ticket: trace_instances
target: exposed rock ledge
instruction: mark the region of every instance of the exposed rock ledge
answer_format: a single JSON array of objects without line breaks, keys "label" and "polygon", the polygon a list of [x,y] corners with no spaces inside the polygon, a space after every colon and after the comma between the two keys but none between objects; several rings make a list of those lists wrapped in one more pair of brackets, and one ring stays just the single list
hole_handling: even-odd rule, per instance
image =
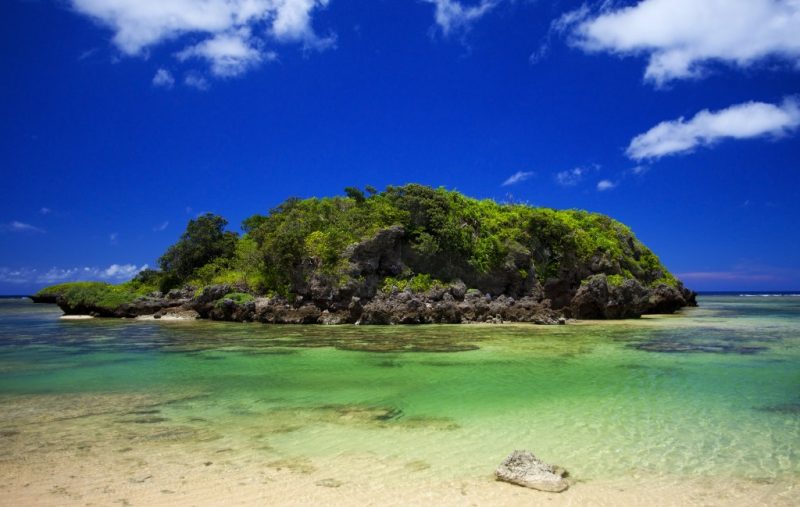
[{"label": "exposed rock ledge", "polygon": [[563,324],[565,319],[610,319],[635,318],[648,313],[672,313],[685,306],[695,306],[695,294],[687,289],[661,285],[651,288],[644,287],[635,280],[628,280],[617,286],[609,284],[605,275],[594,275],[567,300],[568,304],[557,309],[543,293],[517,298],[505,295],[493,296],[475,289],[468,289],[461,281],[422,293],[407,291],[379,292],[369,300],[357,296],[320,299],[297,297],[293,302],[281,297],[253,297],[251,301],[237,302],[224,296],[239,289],[228,284],[208,286],[197,295],[193,287],[172,290],[167,295],[155,293],[115,308],[71,304],[59,296],[39,298],[45,302],[56,302],[67,315],[85,315],[134,318],[146,315],[167,320],[200,318],[227,321],[286,324],[391,324],[528,322],[539,324]]}]

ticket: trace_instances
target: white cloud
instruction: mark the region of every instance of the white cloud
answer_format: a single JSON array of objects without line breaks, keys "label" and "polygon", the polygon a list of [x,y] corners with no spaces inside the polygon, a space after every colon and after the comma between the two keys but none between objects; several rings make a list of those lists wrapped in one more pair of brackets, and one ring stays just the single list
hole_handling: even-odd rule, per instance
[{"label": "white cloud", "polygon": [[53,267],[46,271],[40,271],[35,268],[16,268],[0,267],[0,282],[19,284],[51,284],[72,281],[99,281],[120,282],[129,280],[141,271],[148,268],[147,264],[139,266],[132,264],[113,264],[107,267],[81,267],[63,268]]},{"label": "white cloud", "polygon": [[250,38],[249,31],[243,30],[238,33],[230,34],[220,34],[183,50],[176,55],[179,60],[184,61],[191,58],[203,58],[209,62],[213,74],[219,77],[232,77],[237,76],[256,66],[264,59],[276,59],[275,52],[262,52],[257,48],[258,42]]},{"label": "white cloud", "polygon": [[131,278],[141,271],[148,268],[148,264],[138,267],[133,264],[112,264],[107,268],[99,272],[98,276],[103,279],[126,280]]},{"label": "white cloud", "polygon": [[209,86],[208,80],[196,74],[192,73],[187,75],[184,79],[184,84],[190,87],[203,91],[208,90],[210,85]]},{"label": "white cloud", "polygon": [[714,112],[703,110],[687,121],[682,117],[672,121],[664,121],[644,133],[637,136],[631,141],[626,151],[627,155],[634,160],[652,159],[689,151],[699,146],[708,146],[726,138],[743,139],[767,136],[780,136],[788,134],[800,126],[800,104],[796,98],[790,97],[778,105],[759,102],[749,102],[736,105]]},{"label": "white cloud", "polygon": [[18,284],[30,283],[35,278],[36,271],[29,268],[16,268],[0,267],[0,282]]},{"label": "white cloud", "polygon": [[275,3],[277,7],[271,28],[272,35],[279,41],[302,41],[306,48],[322,50],[335,46],[336,40],[335,36],[320,37],[316,35],[311,27],[311,12],[318,6],[325,7],[329,4],[329,0],[277,0]]},{"label": "white cloud", "polygon": [[109,235],[109,241],[111,245],[116,245],[118,244],[118,240],[119,234],[120,233],[114,232],[110,234]]},{"label": "white cloud", "polygon": [[47,215],[51,213],[52,211],[51,209],[46,207],[42,207],[41,209],[40,207],[39,213],[43,215]]},{"label": "white cloud", "polygon": [[476,21],[493,9],[499,2],[499,0],[481,0],[478,4],[470,6],[466,6],[457,0],[424,0],[424,1],[435,5],[435,20],[445,36],[456,31],[469,29],[472,23]]},{"label": "white cloud", "polygon": [[559,185],[566,186],[573,186],[578,184],[583,178],[588,171],[587,169],[578,167],[573,169],[559,172],[555,175],[555,180]]},{"label": "white cloud", "polygon": [[599,181],[596,186],[597,190],[601,192],[605,191],[610,190],[616,187],[617,185],[616,183],[606,179],[602,179],[604,180]]},{"label": "white cloud", "polygon": [[153,226],[153,231],[156,232],[160,232],[165,230],[169,225],[169,221],[165,221],[160,224],[154,227]]},{"label": "white cloud", "polygon": [[153,86],[167,88],[171,88],[174,86],[175,80],[171,72],[163,68],[159,68],[156,72],[152,80]]},{"label": "white cloud", "polygon": [[[335,36],[319,37],[312,27],[312,12],[328,6],[329,0],[69,0],[76,12],[90,17],[113,31],[113,44],[124,54],[129,56],[146,55],[148,50],[166,41],[178,39],[187,34],[203,39],[178,53],[187,56],[198,56],[208,60],[214,73],[223,76],[238,75],[264,59],[268,59],[271,52],[263,49],[263,40],[271,39],[277,42],[301,42],[304,48],[325,49],[335,44]],[[236,40],[235,35],[243,32],[263,34],[250,40]]]},{"label": "white cloud", "polygon": [[502,186],[508,186],[516,184],[524,181],[533,177],[536,173],[529,171],[518,171],[506,179],[502,184]]},{"label": "white cloud", "polygon": [[45,233],[44,229],[42,229],[33,225],[15,220],[7,224],[0,225],[0,229],[11,232],[32,233]]},{"label": "white cloud", "polygon": [[662,84],[671,80],[702,76],[710,62],[722,62],[744,68],[771,57],[781,58],[795,65],[800,64],[800,0],[644,0],[635,5],[616,9],[607,7],[610,2],[604,2],[598,14],[593,17],[586,7],[567,13],[553,24],[554,29],[570,32],[571,43],[589,52],[605,51],[621,55],[646,55],[649,59],[644,78],[657,84]]}]

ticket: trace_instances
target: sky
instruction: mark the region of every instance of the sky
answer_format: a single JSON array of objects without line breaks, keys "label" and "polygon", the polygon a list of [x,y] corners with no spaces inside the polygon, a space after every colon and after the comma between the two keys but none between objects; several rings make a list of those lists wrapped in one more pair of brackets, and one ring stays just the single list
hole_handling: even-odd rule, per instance
[{"label": "sky", "polygon": [[414,182],[461,191],[469,196],[604,213],[627,224],[688,287],[698,290],[800,290],[800,2],[796,0],[645,0],[641,1],[419,0],[3,0],[0,11],[0,294],[27,294],[45,285],[80,279],[123,281],[145,266],[155,267],[160,254],[179,237],[188,220],[206,211],[226,216],[235,231],[246,216],[267,211],[288,197],[337,196],[347,186],[388,186]]}]

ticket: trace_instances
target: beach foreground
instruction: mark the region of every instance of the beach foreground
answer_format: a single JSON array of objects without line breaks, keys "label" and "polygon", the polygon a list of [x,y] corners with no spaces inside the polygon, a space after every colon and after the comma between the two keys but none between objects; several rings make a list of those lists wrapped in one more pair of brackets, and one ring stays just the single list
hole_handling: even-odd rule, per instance
[{"label": "beach foreground", "polygon": [[[593,323],[555,327],[513,326],[437,326],[378,328],[279,327],[205,322],[63,321],[51,307],[6,302],[0,310],[0,443],[0,505],[256,505],[793,505],[800,485],[800,425],[796,395],[800,350],[797,315],[800,298],[751,299],[707,298],[703,306],[682,315],[603,324]],[[494,481],[493,469],[514,448],[524,448],[569,470],[574,483],[564,494],[544,493]]]}]

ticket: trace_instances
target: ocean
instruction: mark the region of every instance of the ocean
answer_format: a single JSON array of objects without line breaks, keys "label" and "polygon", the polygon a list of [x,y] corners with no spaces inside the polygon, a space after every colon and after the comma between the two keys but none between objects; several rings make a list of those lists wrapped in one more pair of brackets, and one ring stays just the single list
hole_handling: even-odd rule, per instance
[{"label": "ocean", "polygon": [[[58,308],[17,297],[0,300],[0,505],[175,504],[366,505],[586,505],[797,505],[800,477],[800,293],[701,294],[698,307],[674,315],[610,322],[585,321],[564,326],[504,325],[377,326],[278,326],[200,321],[62,320]],[[525,449],[568,470],[573,484],[565,494],[542,493],[494,481],[492,471],[513,449]]]}]

